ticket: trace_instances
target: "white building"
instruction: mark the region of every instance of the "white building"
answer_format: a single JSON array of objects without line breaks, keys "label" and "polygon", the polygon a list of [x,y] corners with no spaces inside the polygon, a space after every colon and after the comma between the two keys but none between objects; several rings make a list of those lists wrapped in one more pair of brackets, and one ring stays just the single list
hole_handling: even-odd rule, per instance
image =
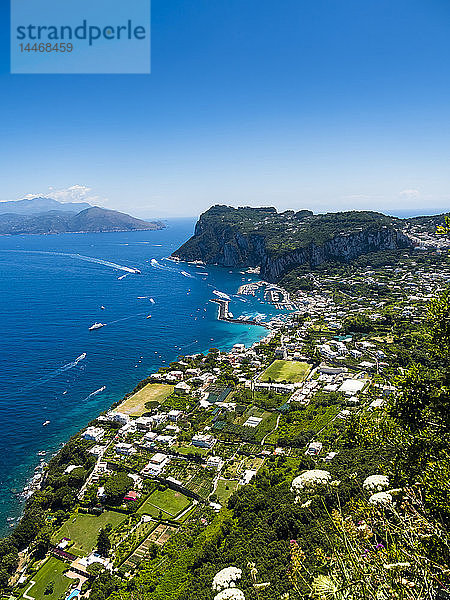
[{"label": "white building", "polygon": [[98,457],[102,455],[104,452],[106,448],[105,446],[95,445],[88,451],[91,454]]},{"label": "white building", "polygon": [[309,455],[314,456],[318,455],[321,452],[323,445],[321,442],[311,442],[308,446],[307,450],[306,450],[305,454]]},{"label": "white building", "polygon": [[206,464],[207,468],[213,470],[217,470],[221,468],[224,463],[223,462],[222,458],[219,456],[212,456],[207,459],[207,463]]},{"label": "white building", "polygon": [[368,380],[354,379],[346,379],[340,387],[338,391],[343,393],[348,396],[353,396],[363,389],[366,384],[367,384]]},{"label": "white building", "polygon": [[166,454],[160,453],[156,453],[150,460],[148,464],[144,468],[142,471],[142,474],[147,475],[160,475],[161,473],[170,461],[170,458]]},{"label": "white building", "polygon": [[177,410],[173,409],[174,410],[169,411],[168,416],[170,421],[178,421],[183,416],[183,412],[181,410]]},{"label": "white building", "polygon": [[130,420],[130,416],[126,414],[114,411],[110,411],[107,415],[110,421],[112,421],[120,424],[123,425],[127,424]]},{"label": "white building", "polygon": [[134,422],[138,428],[139,429],[146,430],[150,430],[154,421],[152,416],[142,416],[138,418],[134,421]]},{"label": "white building", "polygon": [[82,434],[82,438],[86,440],[98,442],[103,438],[105,434],[105,430],[101,428],[92,426],[87,428],[85,432]]},{"label": "white building", "polygon": [[124,455],[129,456],[137,452],[136,451],[136,450],[132,444],[124,443],[117,443],[114,448],[116,453]]},{"label": "white building", "polygon": [[174,391],[175,393],[184,395],[189,393],[191,389],[190,385],[183,381],[182,381],[174,386]]},{"label": "white building", "polygon": [[194,435],[191,441],[192,445],[197,447],[212,448],[216,442],[216,440],[212,435],[204,434],[196,434],[198,435]]}]

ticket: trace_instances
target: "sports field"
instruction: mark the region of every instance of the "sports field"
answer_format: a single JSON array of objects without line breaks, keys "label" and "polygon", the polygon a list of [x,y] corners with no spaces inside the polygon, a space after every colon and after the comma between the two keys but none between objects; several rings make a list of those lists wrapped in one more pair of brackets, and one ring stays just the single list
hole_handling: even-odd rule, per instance
[{"label": "sports field", "polygon": [[189,505],[191,501],[181,493],[168,488],[164,491],[155,490],[138,510],[139,513],[144,514],[148,514],[155,517],[159,516],[159,511],[163,510],[163,517],[174,517]]},{"label": "sports field", "polygon": [[311,367],[308,363],[295,361],[281,360],[275,360],[265,371],[260,378],[260,382],[270,382],[268,381],[295,383],[303,381],[310,371]]},{"label": "sports field", "polygon": [[174,386],[165,384],[152,384],[147,384],[147,385],[132,396],[120,404],[116,409],[119,412],[133,416],[140,416],[148,410],[144,405],[149,402],[163,403],[168,396],[173,393]]},{"label": "sports field", "polygon": [[126,518],[126,514],[112,511],[104,511],[101,515],[97,516],[89,514],[85,514],[81,513],[72,515],[53,536],[53,542],[57,543],[63,538],[70,538],[75,544],[67,550],[72,553],[82,555],[87,555],[93,550],[96,544],[99,531],[109,523],[113,529],[119,525]]}]

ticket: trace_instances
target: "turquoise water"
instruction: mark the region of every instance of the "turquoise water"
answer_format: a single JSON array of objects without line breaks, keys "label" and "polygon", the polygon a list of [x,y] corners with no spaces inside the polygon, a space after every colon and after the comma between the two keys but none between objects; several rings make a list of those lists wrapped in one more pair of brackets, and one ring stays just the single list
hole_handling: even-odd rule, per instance
[{"label": "turquoise water", "polygon": [[[211,347],[230,349],[234,343],[251,344],[265,335],[267,330],[254,326],[217,322],[217,305],[210,302],[216,290],[231,295],[230,310],[236,315],[278,314],[276,310],[253,297],[240,297],[235,295],[240,284],[256,277],[217,267],[197,267],[165,260],[193,232],[194,220],[172,220],[166,230],[145,232],[0,237],[0,313],[1,359],[0,380],[0,419],[3,425],[0,440],[0,533],[5,533],[11,523],[6,520],[20,515],[21,501],[17,494],[32,475],[40,459],[38,451],[48,451],[47,457],[74,433],[100,412],[119,399],[142,379],[179,355],[204,351]],[[108,325],[95,331],[89,331],[89,327],[98,320]],[[142,275],[130,274],[128,268],[140,268]]]}]

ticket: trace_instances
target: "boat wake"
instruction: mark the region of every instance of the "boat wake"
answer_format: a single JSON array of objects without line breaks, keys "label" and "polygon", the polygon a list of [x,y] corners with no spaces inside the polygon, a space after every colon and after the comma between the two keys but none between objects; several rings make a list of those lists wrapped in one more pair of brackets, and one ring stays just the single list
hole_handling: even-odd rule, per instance
[{"label": "boat wake", "polygon": [[53,252],[49,251],[27,250],[2,250],[2,252],[12,252],[27,253],[47,255],[60,256],[65,256],[71,258],[77,259],[109,267],[117,270],[121,270],[127,272],[127,273],[138,274],[140,273],[139,269],[134,268],[118,264],[105,260],[99,258],[82,255],[78,253],[73,253]]},{"label": "boat wake", "polygon": [[86,358],[86,353],[82,353],[82,354],[72,361],[56,369],[52,372],[29,384],[20,389],[19,392],[28,391],[45,383],[56,377],[61,374],[75,367],[82,361]]},{"label": "boat wake", "polygon": [[83,402],[88,400],[104,391],[106,388],[106,386],[102,386],[102,387],[89,394],[86,398],[84,398]]},{"label": "boat wake", "polygon": [[185,271],[184,270],[180,271],[177,269],[166,264],[162,264],[155,259],[151,259],[150,263],[152,267],[157,268],[161,270],[173,272],[178,273],[185,277],[190,278],[195,278],[192,274]]}]

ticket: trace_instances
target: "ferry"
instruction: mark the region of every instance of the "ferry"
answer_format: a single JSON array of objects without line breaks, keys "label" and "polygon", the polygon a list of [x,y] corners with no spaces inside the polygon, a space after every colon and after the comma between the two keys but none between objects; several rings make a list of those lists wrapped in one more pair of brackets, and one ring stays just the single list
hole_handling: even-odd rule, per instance
[{"label": "ferry", "polygon": [[104,324],[100,322],[99,323],[95,322],[90,328],[89,326],[89,331],[95,330],[105,326],[107,324]]}]

